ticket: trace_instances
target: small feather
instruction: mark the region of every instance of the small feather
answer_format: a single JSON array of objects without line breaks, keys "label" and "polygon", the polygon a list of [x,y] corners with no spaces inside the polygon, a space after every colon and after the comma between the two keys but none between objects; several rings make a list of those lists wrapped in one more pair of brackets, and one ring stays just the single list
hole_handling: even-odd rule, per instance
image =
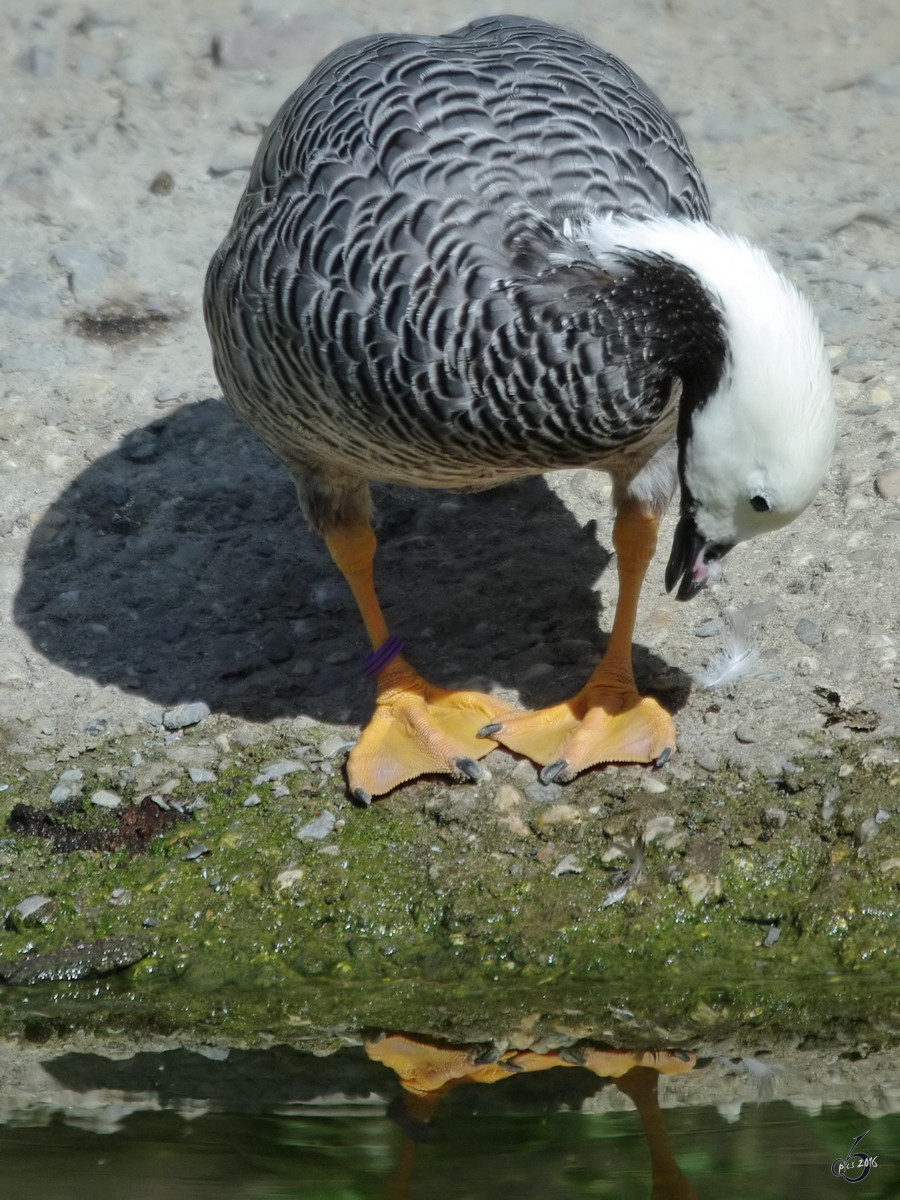
[{"label": "small feather", "polygon": [[696,684],[706,689],[723,687],[743,677],[752,673],[760,655],[760,647],[754,644],[749,634],[746,621],[736,617],[729,617],[723,635],[723,644],[706,668],[694,676]]}]

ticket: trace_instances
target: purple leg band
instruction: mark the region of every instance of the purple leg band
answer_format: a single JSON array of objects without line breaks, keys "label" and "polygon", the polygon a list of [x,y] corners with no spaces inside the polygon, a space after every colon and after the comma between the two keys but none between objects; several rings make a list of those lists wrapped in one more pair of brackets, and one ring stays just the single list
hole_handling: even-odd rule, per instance
[{"label": "purple leg band", "polygon": [[401,654],[404,648],[404,641],[396,635],[390,635],[381,646],[366,657],[361,664],[361,671],[371,678],[375,677],[397,657]]}]

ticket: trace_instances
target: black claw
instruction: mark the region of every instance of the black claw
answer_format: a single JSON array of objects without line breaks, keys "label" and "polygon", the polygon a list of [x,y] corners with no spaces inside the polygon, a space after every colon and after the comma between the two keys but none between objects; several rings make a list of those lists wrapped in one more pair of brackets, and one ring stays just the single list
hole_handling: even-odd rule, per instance
[{"label": "black claw", "polygon": [[511,1074],[523,1072],[524,1068],[519,1064],[512,1061],[510,1061],[498,1064],[501,1069]]},{"label": "black claw", "polygon": [[691,1055],[686,1051],[679,1049],[673,1049],[671,1053],[680,1060],[684,1062],[689,1062],[691,1059]]},{"label": "black claw", "polygon": [[540,783],[548,785],[556,780],[566,769],[568,765],[565,759],[560,759],[544,767],[539,774]]},{"label": "black claw", "polygon": [[379,1030],[371,1035],[367,1040],[371,1044],[378,1044],[386,1038],[387,1034],[385,1030]]},{"label": "black claw", "polygon": [[476,738],[490,738],[492,733],[499,733],[503,726],[503,721],[494,721],[492,725],[482,725],[479,731],[475,735]]},{"label": "black claw", "polygon": [[655,767],[662,767],[670,758],[672,751],[671,747],[665,747],[655,761]]},{"label": "black claw", "polygon": [[479,738],[485,738],[489,737],[493,734],[500,731],[503,727],[502,723],[490,723],[478,730],[475,736]]},{"label": "black claw", "polygon": [[458,770],[475,782],[479,781],[482,777],[482,769],[476,761],[470,758],[465,757],[461,757],[454,760],[454,763]]},{"label": "black claw", "polygon": [[491,1045],[479,1054],[473,1061],[475,1065],[486,1065],[496,1063],[500,1057],[500,1052],[496,1045]]},{"label": "black claw", "polygon": [[558,1050],[558,1057],[564,1062],[577,1066],[583,1066],[585,1060],[583,1048],[575,1047],[568,1047]]},{"label": "black claw", "polygon": [[353,796],[362,807],[367,807],[371,805],[372,799],[371,795],[367,793],[364,789],[358,787],[353,790]]}]

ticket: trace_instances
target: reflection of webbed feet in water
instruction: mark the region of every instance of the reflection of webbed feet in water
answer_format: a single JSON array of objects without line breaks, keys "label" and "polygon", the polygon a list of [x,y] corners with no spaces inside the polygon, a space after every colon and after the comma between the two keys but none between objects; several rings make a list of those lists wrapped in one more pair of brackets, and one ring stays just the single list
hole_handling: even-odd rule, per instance
[{"label": "reflection of webbed feet in water", "polygon": [[683,1050],[643,1051],[627,1051],[605,1050],[587,1047],[583,1063],[586,1068],[599,1076],[617,1079],[623,1076],[636,1067],[647,1068],[659,1074],[666,1075],[684,1074],[692,1071],[696,1063],[696,1055]]},{"label": "reflection of webbed feet in water", "polygon": [[459,1083],[468,1082],[490,1083],[506,1078],[510,1072],[495,1050],[483,1051],[479,1047],[436,1045],[401,1034],[392,1034],[379,1039],[370,1039],[365,1042],[365,1049],[369,1058],[383,1063],[397,1074],[405,1091],[422,1096],[441,1096]]},{"label": "reflection of webbed feet in water", "polygon": [[555,1066],[581,1066],[600,1077],[617,1079],[637,1067],[648,1067],[660,1074],[670,1075],[687,1073],[693,1069],[697,1056],[685,1051],[635,1051],[598,1049],[586,1043],[578,1044],[549,1053],[537,1054],[531,1051],[517,1053],[510,1063],[522,1070],[543,1070]]}]

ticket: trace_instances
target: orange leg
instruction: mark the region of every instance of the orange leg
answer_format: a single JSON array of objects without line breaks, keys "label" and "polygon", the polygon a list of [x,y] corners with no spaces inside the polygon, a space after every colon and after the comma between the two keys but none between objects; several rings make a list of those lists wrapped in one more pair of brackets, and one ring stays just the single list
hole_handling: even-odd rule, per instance
[{"label": "orange leg", "polygon": [[639,1065],[620,1078],[615,1079],[615,1085],[634,1102],[641,1120],[647,1139],[651,1157],[652,1185],[651,1200],[696,1200],[696,1192],[679,1167],[673,1153],[658,1101],[658,1089],[659,1071]]},{"label": "orange leg", "polygon": [[546,767],[541,776],[545,783],[558,777],[568,780],[592,765],[604,762],[650,762],[667,758],[675,747],[675,730],[670,716],[654,699],[638,695],[632,668],[632,640],[641,586],[656,546],[658,520],[634,502],[628,502],[618,510],[613,533],[619,580],[619,596],[613,625],[604,658],[583,688],[568,701],[542,710],[517,715],[486,725],[481,733]]},{"label": "orange leg", "polygon": [[[477,779],[481,773],[476,761],[494,749],[495,741],[477,736],[483,726],[513,711],[510,706],[486,694],[442,689],[429,684],[399,656],[377,674],[376,711],[348,759],[348,781],[351,792],[364,803],[421,774],[435,772]],[[352,589],[374,650],[388,638],[388,629],[375,592],[373,578],[375,533],[366,522],[326,537],[329,553]]]}]

